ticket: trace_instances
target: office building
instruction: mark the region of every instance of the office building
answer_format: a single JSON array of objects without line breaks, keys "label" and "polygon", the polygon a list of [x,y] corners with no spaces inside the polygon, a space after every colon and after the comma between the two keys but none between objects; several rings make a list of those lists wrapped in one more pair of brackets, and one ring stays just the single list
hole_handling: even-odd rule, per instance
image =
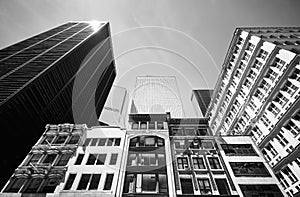
[{"label": "office building", "polygon": [[136,76],[136,82],[131,105],[131,109],[130,113],[149,114],[154,113],[152,114],[157,114],[162,113],[171,112],[172,116],[177,117],[184,117],[184,112],[180,95],[179,90],[177,85],[177,81],[175,76]]},{"label": "office building", "polygon": [[106,101],[103,109],[99,118],[99,122],[104,125],[117,126],[124,128],[126,127],[125,120],[126,122],[127,111],[129,99],[128,91],[124,88],[119,86],[113,85],[111,90],[110,91]]},{"label": "office building", "polygon": [[[32,37],[8,47],[0,50],[0,114],[2,134],[2,139],[14,139],[14,148],[3,153],[0,162],[1,176],[0,187],[26,155],[32,146],[42,134],[41,132],[46,124],[58,124],[62,122],[85,124],[89,126],[98,124],[98,119],[116,74],[110,37],[109,22],[94,22],[69,22]],[[9,145],[6,143],[1,143],[1,149],[6,149]]]},{"label": "office building", "polygon": [[192,91],[191,100],[194,110],[196,117],[205,117],[207,109],[210,103],[211,97],[213,93],[213,90],[205,89],[200,89],[198,90],[194,90]]},{"label": "office building", "polygon": [[218,80],[215,89],[211,103],[206,114],[210,119],[210,126],[214,134],[241,135],[251,135],[281,182],[286,191],[289,196],[300,196],[300,151],[299,147],[300,141],[300,114],[299,110],[300,102],[299,96],[300,90],[300,65],[299,61],[300,43],[300,27],[267,27],[265,28],[237,28],[231,42]]}]

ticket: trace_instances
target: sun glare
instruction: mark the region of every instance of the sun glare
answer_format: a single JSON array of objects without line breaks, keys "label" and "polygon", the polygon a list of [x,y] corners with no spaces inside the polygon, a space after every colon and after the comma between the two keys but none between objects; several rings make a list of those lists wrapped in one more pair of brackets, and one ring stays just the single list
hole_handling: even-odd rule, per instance
[{"label": "sun glare", "polygon": [[101,23],[100,22],[96,20],[93,20],[89,22],[95,32],[96,31],[99,29]]}]

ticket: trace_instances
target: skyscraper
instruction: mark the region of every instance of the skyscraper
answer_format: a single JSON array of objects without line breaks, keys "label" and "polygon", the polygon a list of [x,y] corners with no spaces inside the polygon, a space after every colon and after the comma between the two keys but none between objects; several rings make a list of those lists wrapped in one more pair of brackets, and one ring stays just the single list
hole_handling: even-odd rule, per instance
[{"label": "skyscraper", "polygon": [[[13,148],[2,154],[0,164],[2,178],[1,179],[0,185],[8,178],[37,139],[41,136],[41,132],[46,124],[58,124],[62,122],[71,123],[84,123],[88,125],[96,125],[99,116],[116,74],[110,37],[109,22],[69,22],[32,37],[8,47],[0,50],[0,115],[2,135],[2,139],[9,139],[13,140]],[[12,144],[3,142],[0,149],[7,149]]]},{"label": "skyscraper", "polygon": [[131,113],[144,113],[149,114],[154,113],[162,113],[171,112],[172,116],[177,117],[184,117],[184,112],[180,95],[177,84],[176,77],[174,76],[138,76],[136,79],[135,89],[133,93],[131,108]]},{"label": "skyscraper", "polygon": [[289,196],[295,196],[300,194],[300,115],[299,107],[300,105],[300,54],[300,27],[272,27],[274,28],[237,28],[235,32],[226,56],[215,90],[207,115],[210,119],[210,126],[214,134],[243,135],[251,135],[259,147],[273,169]]},{"label": "skyscraper", "polygon": [[201,90],[193,90],[192,92],[191,101],[193,105],[194,110],[196,115],[196,117],[205,117],[207,109],[210,103],[211,97],[213,93],[213,90],[203,89],[199,89]]}]

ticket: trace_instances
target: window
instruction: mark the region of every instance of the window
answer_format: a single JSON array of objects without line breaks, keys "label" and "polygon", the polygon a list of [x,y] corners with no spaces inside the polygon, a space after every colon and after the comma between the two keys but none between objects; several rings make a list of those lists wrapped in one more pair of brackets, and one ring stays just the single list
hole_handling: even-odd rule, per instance
[{"label": "window", "polygon": [[85,146],[88,146],[91,140],[91,138],[86,138],[85,142],[84,143]]},{"label": "window", "polygon": [[224,151],[226,155],[241,156],[250,156],[257,155],[253,148],[251,144],[221,144],[222,148]]},{"label": "window", "polygon": [[24,178],[15,178],[15,177],[11,179],[8,185],[5,189],[4,192],[7,192],[18,193],[19,191],[26,181],[26,179]]},{"label": "window", "polygon": [[194,169],[205,169],[204,161],[203,158],[198,157],[200,158],[195,157],[191,160],[193,160],[193,163]]},{"label": "window", "polygon": [[75,135],[71,136],[71,137],[67,144],[77,144],[80,138],[80,136],[78,135]]},{"label": "window", "polygon": [[39,190],[38,189],[43,181],[45,179],[41,178],[32,178],[27,186],[27,188],[22,192],[27,193],[35,193]]},{"label": "window", "polygon": [[76,160],[74,165],[80,165],[83,159],[84,155],[85,154],[79,154]]},{"label": "window", "polygon": [[60,181],[60,179],[56,177],[57,178],[47,178],[43,184],[44,185],[39,192],[42,193],[53,193],[58,185],[59,185]]},{"label": "window", "polygon": [[90,181],[89,190],[97,190],[101,176],[101,174],[93,174]]},{"label": "window", "polygon": [[30,165],[30,163],[34,164],[37,163],[38,163],[38,162],[42,156],[42,154],[32,154],[30,160],[28,161],[26,165]]},{"label": "window", "polygon": [[76,177],[76,174],[69,174],[69,176],[65,185],[64,190],[70,190]]},{"label": "window", "polygon": [[276,57],[274,63],[274,65],[273,66],[280,70],[284,67],[285,63],[286,62]]},{"label": "window", "polygon": [[156,175],[154,174],[143,174],[142,177],[142,191],[145,192],[155,192],[156,190],[157,184]]},{"label": "window", "polygon": [[185,140],[176,140],[178,139],[174,140],[175,148],[178,149],[184,149],[185,147]]},{"label": "window", "polygon": [[281,197],[283,196],[281,191],[280,190],[277,185],[273,184],[268,184],[270,185],[264,184],[258,184],[254,185],[253,184],[249,185],[239,185],[243,194],[243,196],[247,197],[260,196],[277,197]]},{"label": "window", "polygon": [[294,94],[298,89],[298,87],[293,84],[288,80],[287,81],[284,86],[282,90],[286,92],[291,96],[295,95]]},{"label": "window", "polygon": [[230,194],[230,190],[227,182],[226,179],[215,179],[218,190],[220,195],[228,195]]},{"label": "window", "polygon": [[145,146],[155,146],[155,137],[146,137],[145,140]]},{"label": "window", "polygon": [[265,80],[263,80],[260,86],[265,92],[268,92],[269,88],[270,90],[271,85]]},{"label": "window", "polygon": [[107,144],[107,146],[112,146],[114,139],[115,138],[109,138]]},{"label": "window", "polygon": [[271,153],[274,158],[278,153],[271,143],[270,143],[266,145],[265,148],[267,150]]},{"label": "window", "polygon": [[159,130],[164,129],[164,127],[163,122],[157,122],[157,129]]},{"label": "window", "polygon": [[54,141],[54,144],[64,144],[64,143],[68,136],[64,135],[59,135],[59,137],[58,135]]},{"label": "window", "polygon": [[202,147],[202,149],[214,149],[213,143],[210,141],[201,141]]},{"label": "window", "polygon": [[110,190],[112,185],[113,178],[114,174],[107,174],[104,187],[103,190]]},{"label": "window", "polygon": [[268,55],[268,52],[262,49],[261,49],[259,54],[258,57],[262,58],[264,61]]},{"label": "window", "polygon": [[118,155],[119,154],[111,154],[110,163],[108,164],[113,165],[115,165],[117,161]]},{"label": "window", "polygon": [[77,190],[86,190],[88,184],[91,176],[91,174],[82,174],[80,181],[78,185]]},{"label": "window", "polygon": [[178,169],[184,169],[189,167],[188,163],[187,158],[183,157],[178,157],[177,160],[178,165]]},{"label": "window", "polygon": [[292,133],[294,137],[298,136],[300,132],[300,128],[291,120],[289,122],[285,127],[288,131]]},{"label": "window", "polygon": [[172,128],[172,134],[175,136],[184,136],[183,129],[184,128],[180,128],[176,127],[178,128]]},{"label": "window", "polygon": [[287,167],[286,167],[281,171],[286,175],[287,175],[289,179],[290,179],[292,183],[294,183],[298,181],[297,177],[296,177],[289,167],[288,165]]},{"label": "window", "polygon": [[283,131],[280,131],[275,138],[277,139],[280,144],[284,147],[289,143],[285,137],[283,135]]},{"label": "window", "polygon": [[57,155],[58,154],[50,154],[46,155],[46,156],[43,162],[43,163],[48,164],[50,164],[51,165],[54,161]]},{"label": "window", "polygon": [[278,73],[275,72],[271,69],[269,69],[269,70],[265,77],[268,78],[273,82],[275,81],[278,76]]},{"label": "window", "polygon": [[106,140],[108,139],[104,138],[100,138],[98,145],[99,146],[105,146]]},{"label": "window", "polygon": [[49,135],[45,136],[45,137],[41,143],[42,144],[47,144],[45,145],[51,144],[55,136],[53,135]]},{"label": "window", "polygon": [[157,165],[155,155],[154,153],[144,154],[145,153],[141,154],[140,153],[141,163],[140,163],[143,167],[144,165],[148,166],[153,165],[151,166],[156,165]]},{"label": "window", "polygon": [[208,159],[210,166],[211,169],[222,169],[220,165],[219,159],[216,157],[209,157]]},{"label": "window", "polygon": [[278,103],[282,106],[282,109],[289,101],[289,99],[285,97],[282,93],[279,92],[275,99],[273,100]]},{"label": "window", "polygon": [[259,177],[257,176],[263,177],[267,177],[271,176],[266,168],[262,162],[230,162],[230,165],[236,177],[245,176],[250,176]]},{"label": "window", "polygon": [[86,165],[94,165],[97,157],[97,154],[90,154],[87,161]]},{"label": "window", "polygon": [[132,125],[132,129],[138,129],[139,125],[139,123],[137,122],[133,122]]},{"label": "window", "polygon": [[68,162],[72,155],[70,154],[62,154],[60,159],[57,163],[56,165],[59,166],[63,166],[67,165]]},{"label": "window", "polygon": [[141,129],[147,129],[147,122],[141,122],[141,126],[140,124]]},{"label": "window", "polygon": [[202,195],[210,195],[212,194],[211,189],[210,182],[209,184],[209,179],[199,179],[197,180],[198,182],[201,196]]},{"label": "window", "polygon": [[91,141],[90,147],[91,146],[96,146],[96,145],[98,141],[98,139],[97,138],[93,138]]},{"label": "window", "polygon": [[182,194],[194,194],[194,192],[192,180],[187,178],[188,179],[184,178],[180,178],[181,186]]},{"label": "window", "polygon": [[155,129],[155,122],[149,122],[149,129]]},{"label": "window", "polygon": [[195,136],[196,134],[195,133],[195,129],[193,128],[187,128],[183,129],[185,130],[185,136]]},{"label": "window", "polygon": [[115,141],[114,146],[120,146],[121,138],[116,138]]},{"label": "window", "polygon": [[97,165],[104,165],[106,159],[106,155],[108,154],[99,154],[97,158],[96,166]]}]

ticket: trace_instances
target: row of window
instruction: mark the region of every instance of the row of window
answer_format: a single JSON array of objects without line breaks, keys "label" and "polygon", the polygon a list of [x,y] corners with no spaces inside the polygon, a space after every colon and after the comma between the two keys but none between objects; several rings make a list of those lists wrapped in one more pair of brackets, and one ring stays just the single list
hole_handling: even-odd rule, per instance
[{"label": "row of window", "polygon": [[[107,154],[89,154],[89,156],[86,162],[86,165],[104,165],[107,157]],[[117,161],[118,158],[118,154],[116,153],[112,153],[114,154],[111,154],[109,165],[115,165]],[[78,154],[77,158],[74,165],[81,165],[84,157],[84,154]]]},{"label": "row of window", "polygon": [[198,138],[190,140],[186,139],[173,139],[174,145],[175,145],[175,149],[188,149],[186,148],[195,149],[215,149],[212,140],[205,140]]},{"label": "row of window", "polygon": [[235,176],[255,176],[266,177],[271,176],[264,164],[261,162],[230,162],[230,165],[232,169]]},{"label": "row of window", "polygon": [[221,146],[224,151],[226,155],[235,156],[256,156],[257,154],[254,149],[252,145],[250,144],[221,144]]},{"label": "row of window", "polygon": [[[195,169],[207,169],[205,162],[203,157],[192,157],[193,167]],[[180,169],[189,169],[190,167],[189,162],[187,157],[177,157],[177,168]],[[222,167],[218,158],[219,157],[208,157],[207,159],[210,166],[210,169],[222,169]]]},{"label": "row of window", "polygon": [[[99,184],[101,178],[101,174],[82,174],[79,182],[77,188],[77,190],[98,190]],[[109,174],[109,172],[106,176],[104,185],[103,190],[111,190],[112,182],[113,182],[114,174]],[[71,190],[72,186],[77,175],[78,174],[71,174],[73,173],[69,174],[68,178],[64,187],[64,190]]]},{"label": "row of window", "polygon": [[156,130],[154,129],[160,130],[164,129],[164,127],[163,122],[153,121],[148,122],[146,121],[141,121],[139,122],[132,122],[132,129],[147,129]]},{"label": "row of window", "polygon": [[153,153],[149,152],[151,153],[129,153],[128,160],[127,166],[163,166],[166,164],[165,159],[165,155],[160,153]]},{"label": "row of window", "polygon": [[72,156],[72,153],[63,154],[51,153],[45,154],[37,153],[35,154],[30,155],[29,159],[25,162],[24,166],[29,166],[33,164],[40,164],[49,165],[60,166],[66,166],[69,160]]},{"label": "row of window", "polygon": [[86,138],[84,144],[86,146],[120,146],[121,140],[121,138]]},{"label": "row of window", "polygon": [[172,127],[171,132],[172,130],[172,135],[175,136],[203,136],[207,134],[207,130],[206,128],[184,127]]},{"label": "row of window", "polygon": [[80,139],[80,135],[63,135],[59,134],[61,135],[48,135],[44,136],[42,140],[41,139],[41,144],[46,145],[55,145],[72,144],[76,144],[78,143]]},{"label": "row of window", "polygon": [[135,137],[130,140],[130,147],[160,147],[164,146],[164,139],[156,136],[137,136],[139,137]]}]

